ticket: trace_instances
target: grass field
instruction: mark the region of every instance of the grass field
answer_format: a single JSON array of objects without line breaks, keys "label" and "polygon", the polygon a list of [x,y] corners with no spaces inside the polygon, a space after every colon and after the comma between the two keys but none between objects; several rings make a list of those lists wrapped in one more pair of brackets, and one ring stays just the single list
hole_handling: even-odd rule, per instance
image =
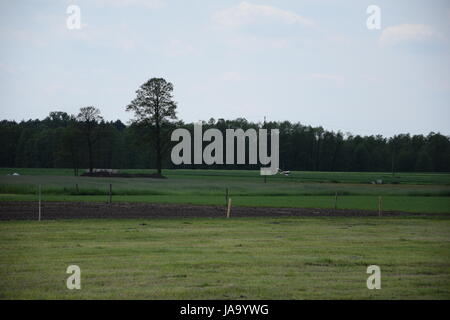
[{"label": "grass field", "polygon": [[[406,184],[423,184],[450,185],[450,173],[395,173],[395,174],[380,172],[321,172],[293,171],[290,177],[279,175],[268,177],[269,181],[275,181],[279,180],[283,181],[312,182],[354,183],[367,183],[381,178],[385,183]],[[199,169],[191,170],[184,169],[176,170],[164,169],[162,174],[170,178],[186,178],[188,179],[201,177],[201,179],[214,179],[218,177],[221,179],[254,179],[262,181],[263,179],[257,170],[203,170]],[[0,176],[2,176],[16,172],[22,175],[67,176],[73,176],[73,169],[67,169],[29,168],[0,168]],[[127,173],[155,173],[154,169],[121,169],[120,172]]]},{"label": "grass field", "polygon": [[[334,209],[334,196],[236,196],[232,195],[233,205],[237,206],[272,207],[289,208],[289,207]],[[383,211],[400,211],[416,213],[438,213],[445,214],[450,213],[450,197],[393,196],[383,196]],[[129,202],[170,203],[204,205],[224,205],[224,196],[214,195],[203,195],[180,195],[176,196],[170,195],[118,195],[113,197],[114,202]],[[337,204],[338,209],[378,210],[378,197],[373,196],[339,196]],[[47,195],[42,198],[45,201],[93,202],[106,202],[108,197],[98,195],[90,196],[86,195],[82,196],[72,195]],[[2,201],[37,201],[36,195],[7,194],[0,194],[0,206]]]},{"label": "grass field", "polygon": [[[113,187],[113,202],[124,202],[186,203],[204,205],[223,205],[225,201],[225,189],[228,189],[235,205],[244,206],[327,208],[334,208],[335,193],[338,194],[337,208],[344,209],[378,210],[378,196],[383,196],[383,210],[414,212],[450,213],[450,174],[434,174],[400,173],[393,176],[386,173],[344,173],[322,172],[294,172],[288,177],[278,175],[269,177],[266,184],[258,171],[214,170],[167,170],[163,172],[169,179],[115,178],[73,177],[70,169],[2,169],[0,171],[0,201],[37,201],[37,185],[42,184],[43,201],[92,201],[101,202],[106,201],[110,183]],[[369,183],[380,179],[387,183],[379,185]],[[122,170],[126,172],[152,172],[149,170]],[[22,176],[7,176],[6,173],[19,172]]]},{"label": "grass field", "polygon": [[[14,221],[0,223],[0,298],[5,299],[275,299],[450,299],[450,218],[404,218],[274,218],[143,220],[85,220],[32,222]],[[66,267],[76,263],[81,269],[81,290],[67,290],[66,285]],[[381,290],[368,290],[366,268],[374,264],[381,267]]]},{"label": "grass field", "polygon": [[[107,201],[109,184],[113,184],[113,202],[184,203],[206,205],[224,205],[226,187],[236,206],[334,208],[335,193],[338,193],[337,208],[376,210],[379,196],[383,198],[383,210],[443,214],[438,216],[357,218],[342,217],[328,218],[278,218],[198,219],[106,220],[0,221],[0,299],[309,299],[450,299],[450,214],[450,174],[408,174],[295,172],[289,177],[281,176],[269,177],[266,184],[257,171],[170,170],[164,172],[168,179],[74,177],[70,169],[0,169],[0,201],[37,201],[37,185],[42,184],[42,201]],[[82,273],[82,289],[73,291],[66,288],[66,267],[73,264],[80,266]],[[381,266],[382,290],[368,290],[366,270],[369,265]],[[148,170],[123,170],[130,172],[152,172]],[[371,184],[381,178],[384,184]],[[16,171],[21,176],[7,176]]]}]

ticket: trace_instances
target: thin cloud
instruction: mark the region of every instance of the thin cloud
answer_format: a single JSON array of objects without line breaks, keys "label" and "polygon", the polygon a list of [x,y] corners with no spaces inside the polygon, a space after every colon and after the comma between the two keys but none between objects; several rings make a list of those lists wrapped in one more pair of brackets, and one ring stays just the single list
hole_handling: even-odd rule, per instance
[{"label": "thin cloud", "polygon": [[395,45],[401,43],[415,43],[433,40],[438,40],[443,37],[435,30],[431,26],[422,24],[404,24],[402,25],[391,26],[384,29],[380,36],[379,41],[381,45],[386,46],[391,45]]},{"label": "thin cloud", "polygon": [[329,81],[339,85],[343,83],[344,81],[344,77],[339,75],[333,74],[313,73],[315,74],[311,74],[311,76],[313,79]]},{"label": "thin cloud", "polygon": [[218,79],[222,81],[231,82],[239,82],[248,80],[248,77],[243,74],[244,73],[233,71],[228,71],[219,75]]},{"label": "thin cloud", "polygon": [[4,71],[3,72],[12,74],[15,73],[15,68],[14,68],[7,64],[3,63],[0,62],[0,71]]},{"label": "thin cloud", "polygon": [[158,8],[163,6],[166,4],[166,0],[96,0],[98,4],[106,5],[110,5],[119,7],[136,6],[140,6],[150,8]]},{"label": "thin cloud", "polygon": [[287,24],[299,24],[310,27],[314,25],[313,21],[294,12],[267,5],[261,5],[253,4],[245,1],[233,7],[221,10],[213,14],[213,20],[218,24],[225,27],[236,28],[243,25],[255,23],[263,21],[275,21]]},{"label": "thin cloud", "polygon": [[249,51],[256,51],[278,49],[285,49],[289,47],[292,43],[293,39],[286,37],[260,36],[262,35],[243,35],[237,34],[230,37],[225,42],[230,46],[239,49]]},{"label": "thin cloud", "polygon": [[176,39],[172,39],[167,43],[165,51],[167,55],[175,57],[176,56],[184,56],[193,54],[197,53],[197,51],[195,47],[190,43],[182,40]]}]

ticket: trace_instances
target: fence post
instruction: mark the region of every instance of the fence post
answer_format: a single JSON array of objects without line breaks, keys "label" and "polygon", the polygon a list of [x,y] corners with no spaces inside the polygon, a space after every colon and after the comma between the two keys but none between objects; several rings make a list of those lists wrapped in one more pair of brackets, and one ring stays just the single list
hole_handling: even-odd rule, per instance
[{"label": "fence post", "polygon": [[380,218],[382,215],[382,198],[380,195],[378,198],[378,211]]},{"label": "fence post", "polygon": [[39,184],[38,193],[39,208],[39,212],[38,221],[41,221],[41,184]]},{"label": "fence post", "polygon": [[336,191],[335,196],[334,207],[335,211],[337,208],[337,204],[338,194]]},{"label": "fence post", "polygon": [[227,207],[229,194],[228,192],[228,188],[226,188],[225,199],[225,204]]},{"label": "fence post", "polygon": [[112,184],[110,184],[109,187],[109,202],[111,205],[112,201]]},{"label": "fence post", "polygon": [[229,197],[228,203],[227,214],[227,218],[230,218],[230,214],[231,208],[232,199],[230,198]]}]

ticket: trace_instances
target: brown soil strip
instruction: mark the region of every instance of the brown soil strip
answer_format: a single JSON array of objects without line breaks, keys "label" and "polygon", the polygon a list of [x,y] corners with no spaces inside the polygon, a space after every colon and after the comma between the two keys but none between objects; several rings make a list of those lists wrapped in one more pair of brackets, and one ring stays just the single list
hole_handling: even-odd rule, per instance
[{"label": "brown soil strip", "polygon": [[156,173],[150,174],[142,174],[122,173],[115,173],[103,172],[99,172],[91,173],[87,172],[80,175],[83,177],[99,177],[120,178],[149,178],[162,179],[166,179],[168,178],[164,176]]},{"label": "brown soil strip", "polygon": [[[226,210],[225,206],[206,206],[182,204],[125,203],[115,203],[111,204],[90,202],[44,202],[42,205],[42,220],[65,219],[87,219],[92,218],[99,219],[103,218],[114,219],[119,219],[123,218],[130,219],[167,218],[222,218],[226,217]],[[378,216],[378,211],[352,210],[315,209],[301,208],[280,208],[258,207],[233,207],[231,213],[231,217],[352,217],[365,217]],[[0,220],[38,220],[38,204],[35,202],[0,202]],[[383,212],[383,216],[446,216],[442,214],[420,213],[392,212]]]}]

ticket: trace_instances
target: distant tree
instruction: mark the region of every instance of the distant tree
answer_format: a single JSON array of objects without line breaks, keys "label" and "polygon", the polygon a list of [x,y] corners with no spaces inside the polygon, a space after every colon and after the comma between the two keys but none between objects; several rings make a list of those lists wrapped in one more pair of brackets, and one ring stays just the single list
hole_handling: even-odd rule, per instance
[{"label": "distant tree", "polygon": [[22,131],[20,127],[16,122],[4,120],[0,122],[0,158],[0,167],[14,167],[15,160],[18,143]]},{"label": "distant tree", "polygon": [[450,138],[441,134],[432,132],[427,137],[428,143],[428,147],[427,149],[429,154],[433,161],[433,167],[435,171],[442,172],[450,172]]},{"label": "distant tree", "polygon": [[391,172],[393,177],[395,175],[396,163],[396,155],[398,151],[399,146],[398,137],[396,136],[389,138],[390,153],[391,155]]},{"label": "distant tree", "polygon": [[63,127],[67,127],[73,119],[73,116],[70,115],[65,112],[59,111],[54,111],[49,113],[49,117],[48,115],[43,121],[43,123],[48,125],[49,127],[54,128]]},{"label": "distant tree", "polygon": [[425,149],[426,148],[422,148],[419,152],[415,165],[415,171],[418,172],[430,172],[434,171],[433,169],[433,165],[431,157]]},{"label": "distant tree", "polygon": [[367,171],[369,168],[370,155],[364,143],[359,143],[356,147],[354,151],[354,169],[357,171]]},{"label": "distant tree", "polygon": [[[43,120],[25,120],[18,122],[4,120],[0,122],[0,167],[28,167],[63,168],[72,167],[76,176],[78,168],[100,166],[111,168],[155,168],[156,161],[155,142],[156,122],[149,119],[126,125],[119,120],[109,122],[101,121],[100,111],[91,107],[83,110],[78,117],[59,111],[52,112]],[[403,171],[450,172],[450,136],[432,132],[428,135],[419,135],[399,134],[389,138],[381,136],[362,136],[325,130],[320,127],[314,127],[285,121],[283,122],[266,122],[266,129],[280,129],[280,168],[288,170],[365,171],[392,172]],[[162,168],[174,168],[168,156],[171,147],[176,144],[170,141],[170,134],[174,128],[184,128],[193,134],[194,124],[181,121],[167,121],[172,117],[166,115],[175,112],[173,107],[171,112],[162,112],[159,117],[160,121],[160,148],[162,156],[160,160]],[[242,128],[244,130],[261,128],[261,122],[252,122],[242,118],[232,120],[218,119],[203,122],[204,129],[217,128],[225,135],[226,129]],[[224,165],[216,164],[212,166],[187,164],[175,168],[244,169],[259,169],[257,165]],[[147,94],[146,98],[152,103],[156,101],[156,96]],[[223,155],[226,155],[226,147],[224,143]],[[137,108],[143,112],[148,109]],[[153,112],[152,108],[148,107],[149,112]],[[156,116],[152,113],[146,117]]]},{"label": "distant tree", "polygon": [[134,123],[146,125],[154,132],[156,153],[156,166],[158,174],[161,174],[162,164],[162,157],[163,143],[161,138],[162,136],[162,128],[170,119],[175,120],[176,119],[176,109],[177,105],[172,96],[173,87],[172,83],[168,82],[164,79],[160,78],[152,78],[142,85],[136,92],[137,96],[126,108],[126,110],[134,112],[135,116]]},{"label": "distant tree", "polygon": [[99,121],[102,121],[103,119],[100,115],[100,110],[92,106],[80,108],[80,112],[77,116],[77,120],[79,121],[80,127],[82,133],[86,139],[88,147],[89,170],[92,174],[93,168],[93,144],[94,140],[93,135],[94,130]]},{"label": "distant tree", "polygon": [[36,130],[33,128],[24,128],[21,132],[20,136],[17,142],[14,166],[21,167],[38,167],[38,160],[36,155],[35,140],[36,140],[35,135]]},{"label": "distant tree", "polygon": [[74,125],[72,125],[67,127],[63,128],[60,138],[60,145],[58,151],[58,156],[62,163],[69,163],[73,169],[74,175],[78,177],[78,172],[80,165],[80,154],[82,153],[80,150],[80,135],[79,129]]},{"label": "distant tree", "polygon": [[116,120],[113,124],[115,128],[119,131],[123,131],[126,127],[127,126],[120,121],[121,120]]},{"label": "distant tree", "polygon": [[398,164],[398,171],[401,172],[413,172],[415,166],[417,155],[414,154],[409,145],[407,145],[400,150],[398,154],[397,160]]}]

